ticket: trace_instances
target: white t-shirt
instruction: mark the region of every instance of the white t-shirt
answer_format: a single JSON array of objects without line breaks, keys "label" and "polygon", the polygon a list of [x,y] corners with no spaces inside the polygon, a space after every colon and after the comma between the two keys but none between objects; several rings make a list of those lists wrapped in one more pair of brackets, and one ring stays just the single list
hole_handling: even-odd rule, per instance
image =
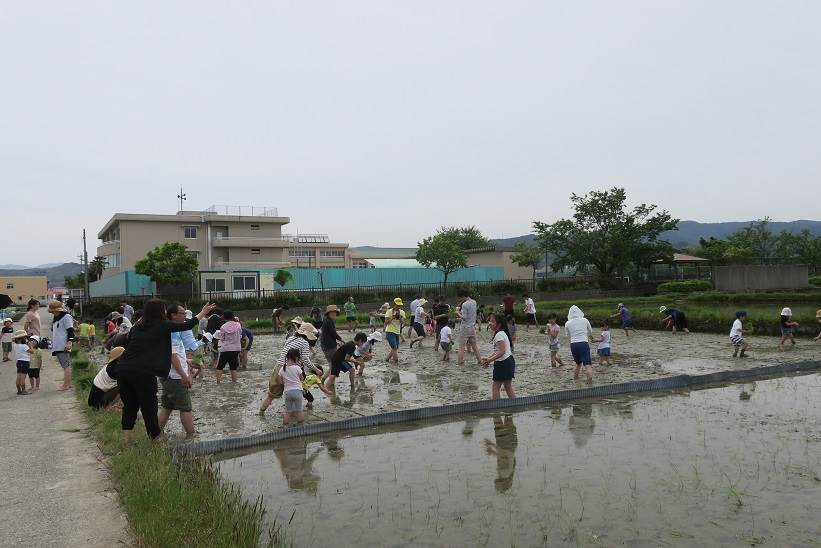
[{"label": "white t-shirt", "polygon": [[18,343],[14,343],[13,348],[14,346],[15,357],[17,361],[31,362],[31,354],[28,352],[29,348],[27,344]]},{"label": "white t-shirt", "polygon": [[65,347],[68,341],[68,329],[74,329],[74,320],[72,316],[67,313],[57,321],[52,323],[52,351],[65,351]]},{"label": "white t-shirt", "polygon": [[589,336],[592,332],[592,326],[586,318],[582,317],[568,320],[565,325],[565,329],[567,334],[570,339],[570,343],[585,342],[589,342]]},{"label": "white t-shirt", "polygon": [[451,339],[452,329],[448,326],[447,325],[441,329],[440,334],[440,341],[445,343],[449,343]]},{"label": "white t-shirt", "polygon": [[418,323],[424,325],[426,320],[425,310],[424,310],[423,306],[417,306],[414,312],[414,319],[415,323]]},{"label": "white t-shirt", "polygon": [[732,338],[737,336],[740,337],[742,336],[743,325],[740,319],[736,319],[733,324],[730,333],[730,337]]},{"label": "white t-shirt", "polygon": [[354,352],[354,357],[357,358],[362,357],[370,353],[373,343],[371,340],[368,340],[361,345],[357,345]]},{"label": "white t-shirt", "polygon": [[535,304],[533,299],[529,297],[525,299],[525,310],[527,314],[535,314],[536,312]]},{"label": "white t-shirt", "polygon": [[125,333],[129,331],[132,327],[132,322],[127,317],[123,316],[122,317],[122,321],[119,325],[117,329],[119,333]]},{"label": "white t-shirt", "polygon": [[303,391],[303,388],[301,376],[302,370],[298,365],[287,365],[282,369],[280,371],[280,377],[282,378],[284,386],[284,391],[295,390]]},{"label": "white t-shirt", "polygon": [[93,383],[94,385],[105,392],[112,389],[117,387],[117,380],[111,378],[108,374],[105,366],[103,366],[94,378]]},{"label": "white t-shirt", "polygon": [[510,348],[511,347],[509,339],[507,335],[504,331],[498,331],[494,336],[493,340],[494,346],[494,350],[497,350],[496,343],[500,342],[504,342],[505,346],[505,353],[495,361],[503,361],[512,355]]},{"label": "white t-shirt", "polygon": [[601,332],[601,337],[602,339],[598,346],[599,349],[605,349],[611,347],[611,334],[609,330]]},{"label": "white t-shirt", "polygon": [[417,310],[419,300],[418,299],[414,299],[409,305],[409,309],[411,313],[411,314],[415,314],[416,308]]}]

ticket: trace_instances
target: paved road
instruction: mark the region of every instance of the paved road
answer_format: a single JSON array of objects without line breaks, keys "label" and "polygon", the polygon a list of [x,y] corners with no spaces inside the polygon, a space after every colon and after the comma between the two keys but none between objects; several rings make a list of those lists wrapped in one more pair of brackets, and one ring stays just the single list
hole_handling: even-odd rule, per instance
[{"label": "paved road", "polygon": [[[56,390],[62,379],[62,372],[51,355],[44,355],[40,391],[28,396],[17,396],[14,391],[15,361],[0,363],[0,462],[2,466],[2,486],[0,490],[0,546],[75,547],[105,547],[130,546],[134,544],[127,531],[127,522],[98,449],[87,430],[88,426],[71,391],[62,393]],[[41,315],[44,336],[50,336],[51,316],[44,311]]]}]

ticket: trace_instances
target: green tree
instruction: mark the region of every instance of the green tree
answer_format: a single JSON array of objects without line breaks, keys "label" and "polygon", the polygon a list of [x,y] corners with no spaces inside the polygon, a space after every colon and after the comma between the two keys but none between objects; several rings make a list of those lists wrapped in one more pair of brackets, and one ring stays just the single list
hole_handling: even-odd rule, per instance
[{"label": "green tree", "polygon": [[815,236],[809,230],[805,229],[799,233],[795,234],[786,231],[782,231],[777,237],[776,250],[776,255],[781,258],[786,259],[796,259],[803,263],[813,268],[814,270],[821,266],[821,237]]},{"label": "green tree", "polygon": [[778,240],[777,236],[770,231],[769,227],[770,221],[769,216],[765,218],[751,222],[750,225],[730,235],[727,239],[729,246],[724,256],[729,258],[740,257],[751,257],[763,260],[767,260],[775,258]]},{"label": "green tree", "polygon": [[467,267],[467,257],[456,234],[450,229],[442,230],[418,243],[416,258],[419,263],[428,268],[434,268],[442,272],[444,277],[444,283],[447,284],[449,275],[461,268]]},{"label": "green tree", "polygon": [[66,276],[64,279],[64,286],[69,289],[83,289],[85,286],[85,275],[82,271],[75,276]]},{"label": "green tree", "polygon": [[274,281],[281,287],[283,287],[293,279],[293,275],[289,271],[282,269],[278,269],[274,276]]},{"label": "green tree", "polygon": [[158,284],[181,284],[195,280],[198,268],[198,262],[195,254],[188,249],[184,244],[177,242],[167,242],[148,252],[146,256],[135,264],[135,272],[145,275]]},{"label": "green tree", "polygon": [[530,267],[532,270],[532,278],[535,285],[536,270],[544,255],[542,249],[537,246],[528,244],[524,242],[519,242],[514,245],[515,253],[510,256],[510,261],[524,268]]},{"label": "green tree", "polygon": [[626,206],[627,195],[624,189],[615,187],[605,191],[593,191],[583,196],[572,194],[571,200],[574,210],[573,219],[561,219],[551,224],[534,221],[534,231],[541,248],[556,255],[552,265],[556,270],[571,267],[584,270],[588,265],[593,266],[601,278],[609,278],[632,264],[648,260],[648,251],[666,252],[666,246],[659,246],[658,236],[663,232],[677,229],[678,223],[666,210],[656,212],[657,206],[641,204],[628,210]]},{"label": "green tree", "polygon": [[726,240],[718,239],[712,236],[708,239],[702,238],[699,239],[699,246],[693,250],[693,255],[709,259],[713,261],[721,260],[725,255],[730,245]]},{"label": "green tree", "polygon": [[493,245],[475,226],[467,226],[469,227],[449,228],[443,228],[439,231],[451,234],[457,244],[461,249],[466,250],[486,248]]},{"label": "green tree", "polygon": [[93,260],[88,264],[89,280],[94,281],[99,280],[102,276],[103,272],[107,266],[107,261],[104,257],[100,256],[95,256]]}]

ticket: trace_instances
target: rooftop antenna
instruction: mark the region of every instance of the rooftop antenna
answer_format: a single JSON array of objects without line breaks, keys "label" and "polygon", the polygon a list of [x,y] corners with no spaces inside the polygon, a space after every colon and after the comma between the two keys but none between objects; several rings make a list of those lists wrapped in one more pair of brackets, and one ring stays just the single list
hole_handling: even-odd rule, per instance
[{"label": "rooftop antenna", "polygon": [[182,212],[183,210],[183,201],[187,200],[186,194],[183,192],[183,188],[181,187],[180,186],[180,191],[177,197],[180,201],[180,207],[179,211]]}]

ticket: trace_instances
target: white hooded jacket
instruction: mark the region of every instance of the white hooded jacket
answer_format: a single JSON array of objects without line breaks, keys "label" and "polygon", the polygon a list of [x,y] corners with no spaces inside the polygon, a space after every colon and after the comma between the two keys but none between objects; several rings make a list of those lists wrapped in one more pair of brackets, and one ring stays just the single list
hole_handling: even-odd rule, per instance
[{"label": "white hooded jacket", "polygon": [[572,305],[568,312],[568,320],[565,325],[565,329],[567,334],[570,339],[570,343],[585,342],[589,342],[589,337],[593,332],[592,327],[588,320],[584,317],[584,314],[578,306]]}]

